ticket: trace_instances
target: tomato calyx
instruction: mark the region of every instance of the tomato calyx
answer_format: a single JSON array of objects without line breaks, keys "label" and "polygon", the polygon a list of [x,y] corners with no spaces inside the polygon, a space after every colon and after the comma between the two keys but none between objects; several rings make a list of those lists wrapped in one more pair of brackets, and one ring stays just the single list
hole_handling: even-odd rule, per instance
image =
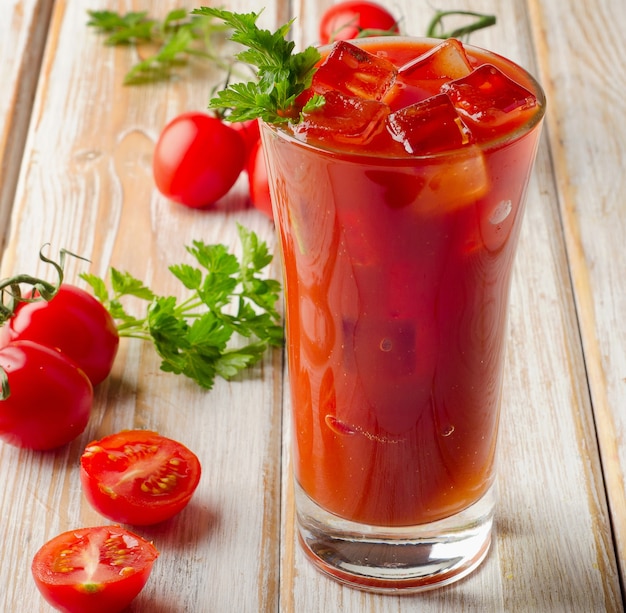
[{"label": "tomato calyx", "polygon": [[[62,248],[57,262],[43,255],[43,249],[49,244],[45,244],[40,250],[39,257],[41,261],[52,266],[58,275],[55,283],[26,274],[20,274],[0,280],[0,327],[6,323],[15,313],[20,303],[44,300],[49,301],[56,295],[64,280],[64,268],[66,255],[70,255],[84,260],[84,258]],[[11,395],[7,373],[0,365],[0,401],[5,400]],[[26,295],[23,291],[22,285],[30,285],[31,289]]]},{"label": "tomato calyx", "polygon": [[[59,263],[46,257],[43,253],[43,246],[38,255],[42,261],[53,266],[58,276],[57,283],[52,283],[27,274],[20,274],[15,276],[0,280],[0,326],[12,317],[19,303],[43,299],[48,300],[52,299],[58,290],[62,283],[64,278],[64,262],[66,255],[75,255],[65,250],[61,250]],[[21,285],[31,285],[33,295],[37,294],[37,298],[29,298],[23,295]]]}]

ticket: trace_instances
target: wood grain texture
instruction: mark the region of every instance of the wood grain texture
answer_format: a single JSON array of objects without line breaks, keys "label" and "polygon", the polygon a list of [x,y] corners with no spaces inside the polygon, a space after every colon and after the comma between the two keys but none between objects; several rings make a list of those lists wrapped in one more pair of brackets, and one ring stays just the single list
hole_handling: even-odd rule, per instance
[{"label": "wood grain texture", "polygon": [[39,68],[47,34],[49,17],[53,0],[8,0],[2,5],[3,17],[0,21],[0,218],[0,254],[2,253],[6,238],[10,211],[18,179],[24,145],[39,73]]},{"label": "wood grain texture", "polygon": [[626,179],[622,170],[626,161],[626,126],[621,119],[626,93],[626,70],[623,63],[613,61],[626,53],[622,27],[626,22],[626,5],[619,0],[611,0],[590,4],[567,1],[567,10],[539,0],[531,0],[533,30],[540,59],[541,70],[551,102],[548,113],[548,133],[561,212],[590,389],[621,570],[622,584],[626,581],[626,444],[626,403],[626,328],[621,324],[626,305],[623,280],[626,263],[623,241],[626,231]]},{"label": "wood grain texture", "polygon": [[[623,63],[607,60],[626,55],[617,23],[626,23],[622,0],[564,0],[459,0],[454,8],[496,13],[498,26],[473,35],[472,42],[509,56],[539,75],[549,96],[549,114],[527,200],[527,211],[513,278],[499,458],[499,497],[496,538],[488,559],[475,574],[454,586],[415,597],[378,596],[347,589],[321,576],[304,558],[296,543],[291,472],[288,377],[280,350],[268,355],[258,367],[231,382],[219,381],[209,394],[160,370],[152,348],[131,340],[123,340],[113,373],[96,391],[93,416],[85,433],[65,448],[44,455],[0,444],[0,515],[3,519],[0,573],[0,612],[52,612],[37,593],[28,571],[32,557],[42,543],[63,530],[104,523],[82,497],[78,475],[79,457],[88,441],[126,427],[151,428],[185,443],[199,455],[204,471],[201,484],[189,508],[165,525],[136,531],[154,541],[161,553],[147,587],[129,609],[134,613],[308,613],[341,611],[345,613],[560,612],[624,611],[619,568],[626,554],[624,414],[624,327],[619,324],[625,305],[620,273],[624,270],[624,125],[614,114],[626,98]],[[200,63],[183,77],[161,84],[135,88],[122,86],[122,77],[138,56],[132,48],[106,48],[98,35],[86,27],[87,9],[144,10],[163,16],[169,8],[201,5],[188,0],[13,0],[10,23],[0,20],[0,78],[10,86],[0,91],[0,243],[5,238],[0,274],[51,274],[38,260],[38,248],[49,241],[52,255],[63,247],[89,258],[92,264],[70,260],[66,276],[74,282],[82,270],[104,275],[111,265],[143,278],[160,293],[180,292],[166,266],[187,259],[184,246],[194,239],[224,243],[237,250],[236,221],[255,231],[274,248],[273,224],[248,206],[245,175],[212,211],[194,211],[170,203],[155,191],[151,171],[152,149],[163,125],[181,111],[205,109],[211,90],[224,75]],[[292,35],[298,47],[317,42],[318,19],[331,0],[227,0],[233,10],[263,10],[262,24],[269,28],[297,16]],[[427,1],[383,0],[409,34],[422,35],[433,12]],[[15,121],[22,109],[15,101],[27,82],[35,98],[27,120]],[[28,69],[28,53],[47,42],[40,71]],[[12,143],[16,129],[25,144],[23,154]],[[35,16],[51,11],[44,32]],[[7,177],[22,168],[12,187]]]},{"label": "wood grain texture", "polygon": [[[85,433],[64,450],[43,455],[0,446],[3,492],[0,498],[5,534],[3,560],[12,560],[0,566],[0,610],[46,611],[51,610],[37,594],[28,571],[33,554],[47,539],[64,530],[104,522],[83,500],[78,477],[78,459],[87,442],[102,435],[129,427],[151,428],[185,443],[198,454],[205,472],[190,508],[166,525],[137,531],[154,541],[161,553],[150,582],[132,610],[175,613],[191,611],[250,611],[277,610],[278,578],[282,370],[281,351],[271,354],[242,381],[219,382],[209,394],[159,371],[159,363],[150,347],[123,340],[113,374],[97,391],[92,419]],[[154,190],[151,168],[152,149],[163,124],[181,111],[205,109],[212,87],[225,75],[199,64],[186,77],[151,87],[123,87],[122,78],[138,56],[132,49],[104,47],[101,37],[86,27],[87,9],[108,7],[122,12],[146,8],[142,2],[55,2],[23,162],[23,172],[16,193],[9,238],[2,262],[3,277],[21,270],[48,276],[52,272],[38,262],[38,247],[49,241],[51,255],[63,247],[90,259],[93,264],[70,260],[66,279],[78,282],[77,273],[87,270],[103,276],[110,265],[132,272],[162,293],[181,292],[166,266],[188,260],[184,246],[197,238],[239,250],[234,223],[240,222],[274,246],[274,227],[265,217],[248,207],[245,177],[214,211],[193,211],[168,202]],[[150,2],[150,11],[161,16],[181,2]],[[277,17],[270,6],[263,17],[273,22]]]}]

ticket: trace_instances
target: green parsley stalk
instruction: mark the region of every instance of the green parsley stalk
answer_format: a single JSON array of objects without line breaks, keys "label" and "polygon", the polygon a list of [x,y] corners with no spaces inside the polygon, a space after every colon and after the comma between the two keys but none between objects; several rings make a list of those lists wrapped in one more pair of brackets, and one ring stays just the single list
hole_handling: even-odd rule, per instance
[{"label": "green parsley stalk", "polygon": [[[183,264],[170,266],[169,270],[191,294],[180,303],[174,296],[158,297],[139,280],[128,274],[111,268],[112,294],[108,291],[103,280],[90,274],[81,275],[118,323],[120,337],[133,337],[151,341],[162,360],[161,370],[186,376],[205,389],[212,389],[216,375],[229,380],[244,369],[257,363],[269,347],[283,345],[283,329],[280,315],[276,309],[281,287],[277,280],[262,278],[261,272],[273,261],[266,244],[259,240],[256,234],[238,225],[239,235],[243,248],[241,262],[221,244],[208,245],[201,241],[195,241],[186,249],[197,261],[197,266]],[[120,300],[126,296],[134,296],[148,303],[145,317],[137,318],[128,313]],[[230,342],[237,337],[246,341],[241,344]]]},{"label": "green parsley stalk", "polygon": [[155,50],[133,66],[125,75],[124,85],[137,85],[167,80],[174,74],[175,70],[187,64],[192,57],[209,61],[229,72],[232,68],[232,61],[223,57],[219,51],[219,43],[229,29],[226,25],[208,16],[190,15],[186,9],[181,8],[170,11],[163,20],[154,19],[145,11],[121,14],[107,10],[90,10],[88,25],[106,36],[104,45],[111,46],[149,45]]},{"label": "green parsley stalk", "polygon": [[[140,280],[129,273],[110,268],[110,290],[103,278],[85,272],[79,276],[91,286],[94,294],[110,313],[115,321],[119,336],[141,339],[152,343],[161,359],[160,370],[186,376],[205,389],[211,389],[217,376],[228,379],[258,362],[269,348],[282,346],[284,332],[277,306],[281,289],[280,282],[264,276],[264,271],[273,258],[266,244],[253,232],[239,225],[238,232],[242,247],[242,255],[240,260],[222,244],[209,245],[201,241],[195,241],[186,248],[196,263],[172,265],[168,269],[183,285],[187,295],[180,301],[172,296],[158,296]],[[0,282],[0,325],[11,317],[20,302],[34,300],[24,297],[19,285],[26,284],[41,295],[39,299],[52,300],[63,280],[63,258],[70,252],[62,251],[60,265],[40,254],[42,261],[53,265],[58,275],[56,284],[26,275],[20,275]],[[125,299],[137,299],[145,304],[144,315],[137,317],[130,313]],[[6,378],[0,367],[0,382],[3,386],[4,396],[8,396]]]},{"label": "green parsley stalk", "polygon": [[[318,62],[321,56],[316,48],[309,46],[303,52],[294,53],[295,43],[286,39],[293,20],[284,25],[274,32],[259,28],[256,23],[261,13],[242,14],[209,7],[203,7],[192,11],[197,15],[214,17],[222,20],[232,29],[231,40],[244,46],[244,50],[235,55],[237,59],[256,68],[257,76],[256,81],[233,83],[219,91],[209,104],[210,108],[228,110],[227,119],[235,122],[258,118],[269,123],[276,124],[297,121],[299,116],[295,111],[297,97],[309,87]],[[323,96],[316,95],[311,98],[302,110],[308,111],[324,103]]]}]

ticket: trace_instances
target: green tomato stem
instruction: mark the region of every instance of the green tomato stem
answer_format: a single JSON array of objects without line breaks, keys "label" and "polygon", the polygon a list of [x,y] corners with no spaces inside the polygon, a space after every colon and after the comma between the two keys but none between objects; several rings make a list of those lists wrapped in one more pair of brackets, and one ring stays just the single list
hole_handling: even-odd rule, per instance
[{"label": "green tomato stem", "polygon": [[[466,37],[473,32],[496,24],[496,16],[492,15],[469,11],[437,11],[430,23],[427,29],[426,36],[441,39]],[[452,15],[459,15],[477,18],[472,23],[449,31],[443,30],[443,19]]]}]

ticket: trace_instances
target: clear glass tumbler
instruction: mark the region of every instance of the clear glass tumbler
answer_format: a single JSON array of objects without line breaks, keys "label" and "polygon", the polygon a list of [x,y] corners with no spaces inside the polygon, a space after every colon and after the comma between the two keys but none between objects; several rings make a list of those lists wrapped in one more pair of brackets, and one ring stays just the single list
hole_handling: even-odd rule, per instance
[{"label": "clear glass tumbler", "polygon": [[[382,592],[422,591],[454,582],[474,570],[488,553],[493,523],[495,463],[510,277],[523,216],[524,198],[536,152],[545,105],[543,91],[524,69],[488,51],[466,48],[476,65],[488,62],[524,86],[535,97],[537,109],[513,128],[491,126],[493,134],[476,144],[423,155],[392,155],[335,148],[303,141],[287,129],[266,125],[261,126],[284,275],[288,363],[293,415],[292,428],[298,531],[305,552],[323,572],[354,587]],[[392,58],[395,46],[421,53],[435,42],[387,37],[360,43],[368,50],[383,50]]]}]

